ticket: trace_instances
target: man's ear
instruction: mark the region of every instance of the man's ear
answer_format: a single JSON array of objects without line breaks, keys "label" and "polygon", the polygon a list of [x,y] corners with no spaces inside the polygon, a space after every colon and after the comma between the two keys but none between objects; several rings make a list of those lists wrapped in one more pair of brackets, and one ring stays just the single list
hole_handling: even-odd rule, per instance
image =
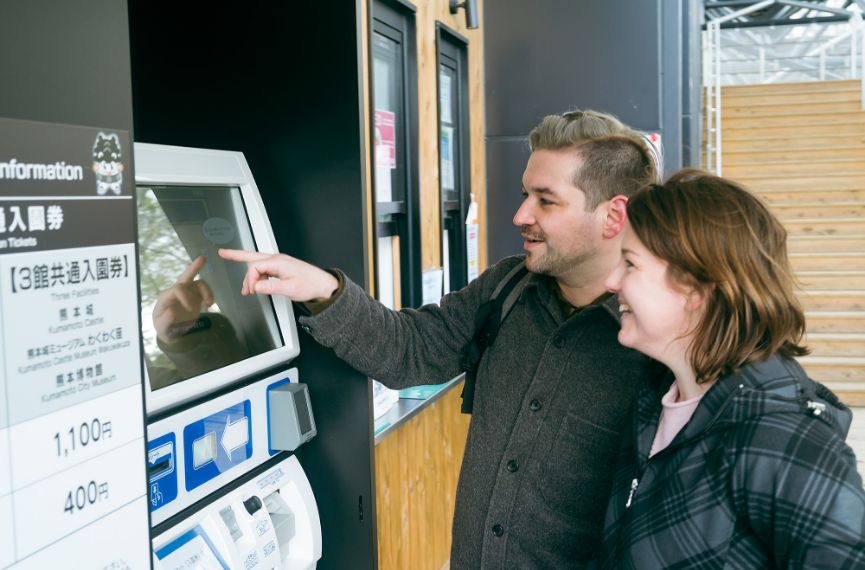
[{"label": "man's ear", "polygon": [[605,204],[606,215],[603,227],[603,237],[607,239],[613,238],[617,236],[623,231],[627,224],[627,206],[628,198],[622,195],[616,195]]}]

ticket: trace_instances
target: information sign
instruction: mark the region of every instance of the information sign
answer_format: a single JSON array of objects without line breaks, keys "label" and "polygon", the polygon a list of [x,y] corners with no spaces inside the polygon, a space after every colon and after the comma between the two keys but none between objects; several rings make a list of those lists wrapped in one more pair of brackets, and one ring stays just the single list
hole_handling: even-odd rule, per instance
[{"label": "information sign", "polygon": [[132,146],[125,131],[0,119],[0,568],[74,567],[104,569],[144,569],[151,568],[145,454],[145,432],[138,314]]}]

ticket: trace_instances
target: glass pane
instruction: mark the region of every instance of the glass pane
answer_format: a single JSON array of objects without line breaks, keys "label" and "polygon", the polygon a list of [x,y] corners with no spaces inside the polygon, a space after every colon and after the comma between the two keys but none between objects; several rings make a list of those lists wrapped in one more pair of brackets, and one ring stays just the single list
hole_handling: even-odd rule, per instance
[{"label": "glass pane", "polygon": [[459,142],[456,137],[458,120],[457,99],[458,82],[455,70],[442,64],[439,69],[440,138],[440,175],[441,195],[443,201],[454,201],[458,199],[458,172]]},{"label": "glass pane", "polygon": [[[376,207],[376,223],[393,222],[396,215],[393,210],[396,203],[405,203],[407,190],[406,143],[404,139],[406,110],[403,68],[403,44],[376,31],[373,35],[373,102],[374,194],[376,203],[382,205]],[[378,299],[388,307],[399,308],[401,296],[398,263],[400,257],[399,240],[397,236],[380,236],[376,242],[376,279]]]},{"label": "glass pane", "polygon": [[373,91],[374,125],[373,142],[375,163],[374,168],[375,198],[377,202],[404,201],[406,191],[405,146],[406,142],[400,136],[404,131],[405,106],[403,97],[402,46],[397,42],[378,33],[373,33]]},{"label": "glass pane", "polygon": [[450,260],[451,256],[449,238],[449,230],[445,229],[444,228],[442,236],[442,249],[443,271],[443,294],[448,294],[451,290]]},{"label": "glass pane", "polygon": [[385,237],[381,237],[377,239],[377,275],[378,299],[381,303],[390,308],[396,308],[395,303],[395,286],[394,263],[393,237],[389,236]]},{"label": "glass pane", "polygon": [[238,187],[139,187],[137,191],[142,324],[146,369],[154,390],[283,346],[270,299],[258,296],[242,297],[239,289],[246,271],[244,265],[221,260],[216,251],[220,247],[256,250]]}]

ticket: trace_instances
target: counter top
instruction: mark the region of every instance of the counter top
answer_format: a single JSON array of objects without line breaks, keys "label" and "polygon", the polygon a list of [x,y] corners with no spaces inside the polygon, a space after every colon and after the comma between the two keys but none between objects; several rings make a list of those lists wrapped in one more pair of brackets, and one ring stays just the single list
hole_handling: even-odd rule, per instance
[{"label": "counter top", "polygon": [[461,385],[465,374],[461,374],[451,380],[438,386],[434,393],[425,399],[418,399],[400,398],[391,409],[374,422],[374,441],[376,445],[397,428],[435,402],[455,387]]}]

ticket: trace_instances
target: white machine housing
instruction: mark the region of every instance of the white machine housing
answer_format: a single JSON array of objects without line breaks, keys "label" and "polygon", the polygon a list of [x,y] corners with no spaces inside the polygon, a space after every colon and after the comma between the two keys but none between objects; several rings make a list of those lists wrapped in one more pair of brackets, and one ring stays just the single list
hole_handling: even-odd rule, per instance
[{"label": "white machine housing", "polygon": [[[283,297],[239,300],[243,268],[225,264],[206,278],[210,287],[226,296],[216,310],[229,322],[244,315],[224,310],[233,303],[250,303],[262,316],[243,322],[274,341],[258,352],[248,352],[206,371],[175,376],[154,388],[145,365],[146,378],[148,498],[151,512],[154,569],[171,570],[193,566],[209,570],[230,568],[299,570],[314,568],[323,553],[320,520],[310,483],[296,458],[285,453],[310,440],[317,433],[307,388],[298,384],[298,369],[286,367],[300,350],[291,304]],[[148,292],[149,303],[175,278],[177,267],[186,267],[206,243],[208,260],[222,242],[213,235],[244,235],[242,247],[268,253],[278,252],[273,232],[249,166],[241,153],[135,143],[136,191],[150,202],[139,201],[139,246],[145,247],[141,224],[143,206],[158,221],[157,244],[172,242],[170,256],[179,259]],[[217,341],[194,330],[179,337],[201,339],[200,346],[211,350]],[[234,220],[211,231],[200,221],[227,221]],[[156,374],[162,374],[173,362],[160,361],[153,365]],[[210,207],[233,213],[225,218],[216,218]],[[208,202],[207,192],[228,197]],[[171,360],[179,353],[166,354],[164,344],[158,347]],[[215,311],[207,314],[216,323]],[[211,353],[222,351],[221,343]],[[184,211],[187,193],[189,209]],[[204,219],[195,208],[205,212]]]},{"label": "white machine housing", "polygon": [[[237,187],[240,191],[245,211],[257,250],[266,253],[278,253],[277,246],[259,191],[246,160],[241,152],[191,148],[140,143],[135,143],[135,163],[136,185]],[[285,345],[157,390],[152,390],[149,376],[145,380],[146,407],[149,416],[219,389],[266,369],[288,362],[299,354],[299,345],[292,307],[284,297],[272,297],[276,322]],[[242,283],[236,283],[238,293]]]}]

